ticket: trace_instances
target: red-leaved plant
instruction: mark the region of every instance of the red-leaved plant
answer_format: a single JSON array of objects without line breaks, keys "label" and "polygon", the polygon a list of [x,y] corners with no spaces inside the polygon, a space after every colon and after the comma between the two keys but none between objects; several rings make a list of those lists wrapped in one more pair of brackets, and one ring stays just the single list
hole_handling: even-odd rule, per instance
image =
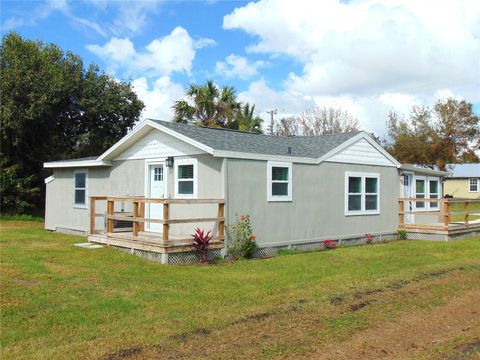
[{"label": "red-leaved plant", "polygon": [[366,239],[366,243],[368,244],[372,244],[374,240],[374,236],[370,234],[366,233],[368,234],[365,234]]},{"label": "red-leaved plant", "polygon": [[322,242],[325,249],[336,249],[337,245],[335,241],[331,240],[326,240],[322,241]]},{"label": "red-leaved plant", "polygon": [[198,227],[195,230],[195,234],[192,234],[194,245],[197,251],[197,253],[199,257],[200,262],[205,263],[208,261],[208,250],[209,242],[213,236],[211,234],[211,229],[207,232],[206,232]]}]

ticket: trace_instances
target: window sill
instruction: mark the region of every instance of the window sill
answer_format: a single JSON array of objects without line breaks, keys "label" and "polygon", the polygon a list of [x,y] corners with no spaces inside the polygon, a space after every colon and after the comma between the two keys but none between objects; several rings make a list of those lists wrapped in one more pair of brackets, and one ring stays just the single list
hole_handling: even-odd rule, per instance
[{"label": "window sill", "polygon": [[346,211],[345,216],[357,216],[380,215],[380,211],[370,211],[368,212],[347,212]]},{"label": "window sill", "polygon": [[79,204],[74,204],[73,207],[75,209],[88,209],[88,207],[85,203],[85,205]]},{"label": "window sill", "polygon": [[292,198],[288,197],[277,197],[279,198],[272,197],[274,198],[270,198],[269,197],[268,202],[292,202]]}]

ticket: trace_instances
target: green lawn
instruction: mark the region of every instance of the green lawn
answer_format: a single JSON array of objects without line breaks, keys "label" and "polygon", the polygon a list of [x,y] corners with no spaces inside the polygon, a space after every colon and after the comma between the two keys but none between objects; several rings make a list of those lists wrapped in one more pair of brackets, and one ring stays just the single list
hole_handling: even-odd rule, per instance
[{"label": "green lawn", "polygon": [[[73,243],[84,242],[84,238],[43,231],[41,222],[2,221],[1,229],[1,357],[5,359],[164,358],[170,356],[174,358],[299,357],[348,339],[357,334],[406,315],[440,309],[458,296],[474,291],[480,294],[480,238],[451,242],[404,241],[285,256],[217,265],[165,266],[108,248],[90,250],[74,247]],[[434,358],[441,352],[453,351],[447,343],[424,352],[422,356]],[[456,341],[472,341],[472,334],[465,332]]]}]

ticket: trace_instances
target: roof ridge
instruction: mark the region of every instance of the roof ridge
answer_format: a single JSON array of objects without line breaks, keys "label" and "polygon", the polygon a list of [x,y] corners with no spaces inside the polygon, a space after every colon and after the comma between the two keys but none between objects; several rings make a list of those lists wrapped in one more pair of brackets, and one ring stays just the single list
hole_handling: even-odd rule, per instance
[{"label": "roof ridge", "polygon": [[330,136],[335,136],[347,134],[352,134],[364,132],[363,130],[360,130],[344,132],[328,134],[312,135],[296,135],[282,136],[270,134],[258,133],[233,129],[218,127],[210,127],[202,125],[198,125],[185,123],[179,123],[171,121],[150,118],[145,119],[158,122],[164,122],[176,125],[192,127],[196,127],[211,130],[216,130],[225,131],[244,134],[248,134],[262,136],[277,138],[299,138],[303,139],[308,138],[316,138]]}]

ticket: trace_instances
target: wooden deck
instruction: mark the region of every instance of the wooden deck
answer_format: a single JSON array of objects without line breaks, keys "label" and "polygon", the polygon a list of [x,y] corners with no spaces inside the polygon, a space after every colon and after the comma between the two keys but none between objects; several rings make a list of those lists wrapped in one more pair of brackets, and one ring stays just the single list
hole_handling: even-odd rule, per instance
[{"label": "wooden deck", "polygon": [[[196,227],[205,222],[214,223],[216,227],[216,232],[210,242],[209,249],[220,249],[224,247],[225,232],[224,199],[160,199],[137,197],[122,197],[90,196],[90,230],[88,236],[88,241],[107,245],[165,254],[172,253],[195,251],[191,235],[171,235],[170,225],[192,223],[192,228]],[[170,218],[170,207],[179,204],[194,206],[198,204],[217,204],[217,212],[215,216],[196,218]],[[146,218],[145,213],[147,204],[161,204],[163,208],[163,218]],[[146,224],[162,224],[162,232],[146,231]],[[104,202],[105,212],[95,212],[99,207],[97,202]],[[105,226],[97,229],[99,217],[104,219]],[[124,213],[123,209],[127,204],[132,211]],[[116,212],[117,203],[121,203],[122,211]],[[125,228],[125,223],[132,225]]]},{"label": "wooden deck", "polygon": [[[480,199],[431,199],[409,198],[401,198],[399,201],[399,228],[406,230],[410,233],[435,234],[451,236],[455,235],[480,232],[480,220],[471,216],[478,217],[480,214]],[[436,203],[439,211],[435,212],[429,211],[420,211],[416,210],[406,211],[404,206],[408,203],[413,204],[421,202],[425,204],[430,203]],[[433,221],[427,222],[416,219],[414,223],[406,223],[405,221],[408,214],[414,215],[418,217],[425,216],[434,216],[438,215],[439,221],[437,222]],[[453,211],[452,207],[461,208],[461,211]]]}]

